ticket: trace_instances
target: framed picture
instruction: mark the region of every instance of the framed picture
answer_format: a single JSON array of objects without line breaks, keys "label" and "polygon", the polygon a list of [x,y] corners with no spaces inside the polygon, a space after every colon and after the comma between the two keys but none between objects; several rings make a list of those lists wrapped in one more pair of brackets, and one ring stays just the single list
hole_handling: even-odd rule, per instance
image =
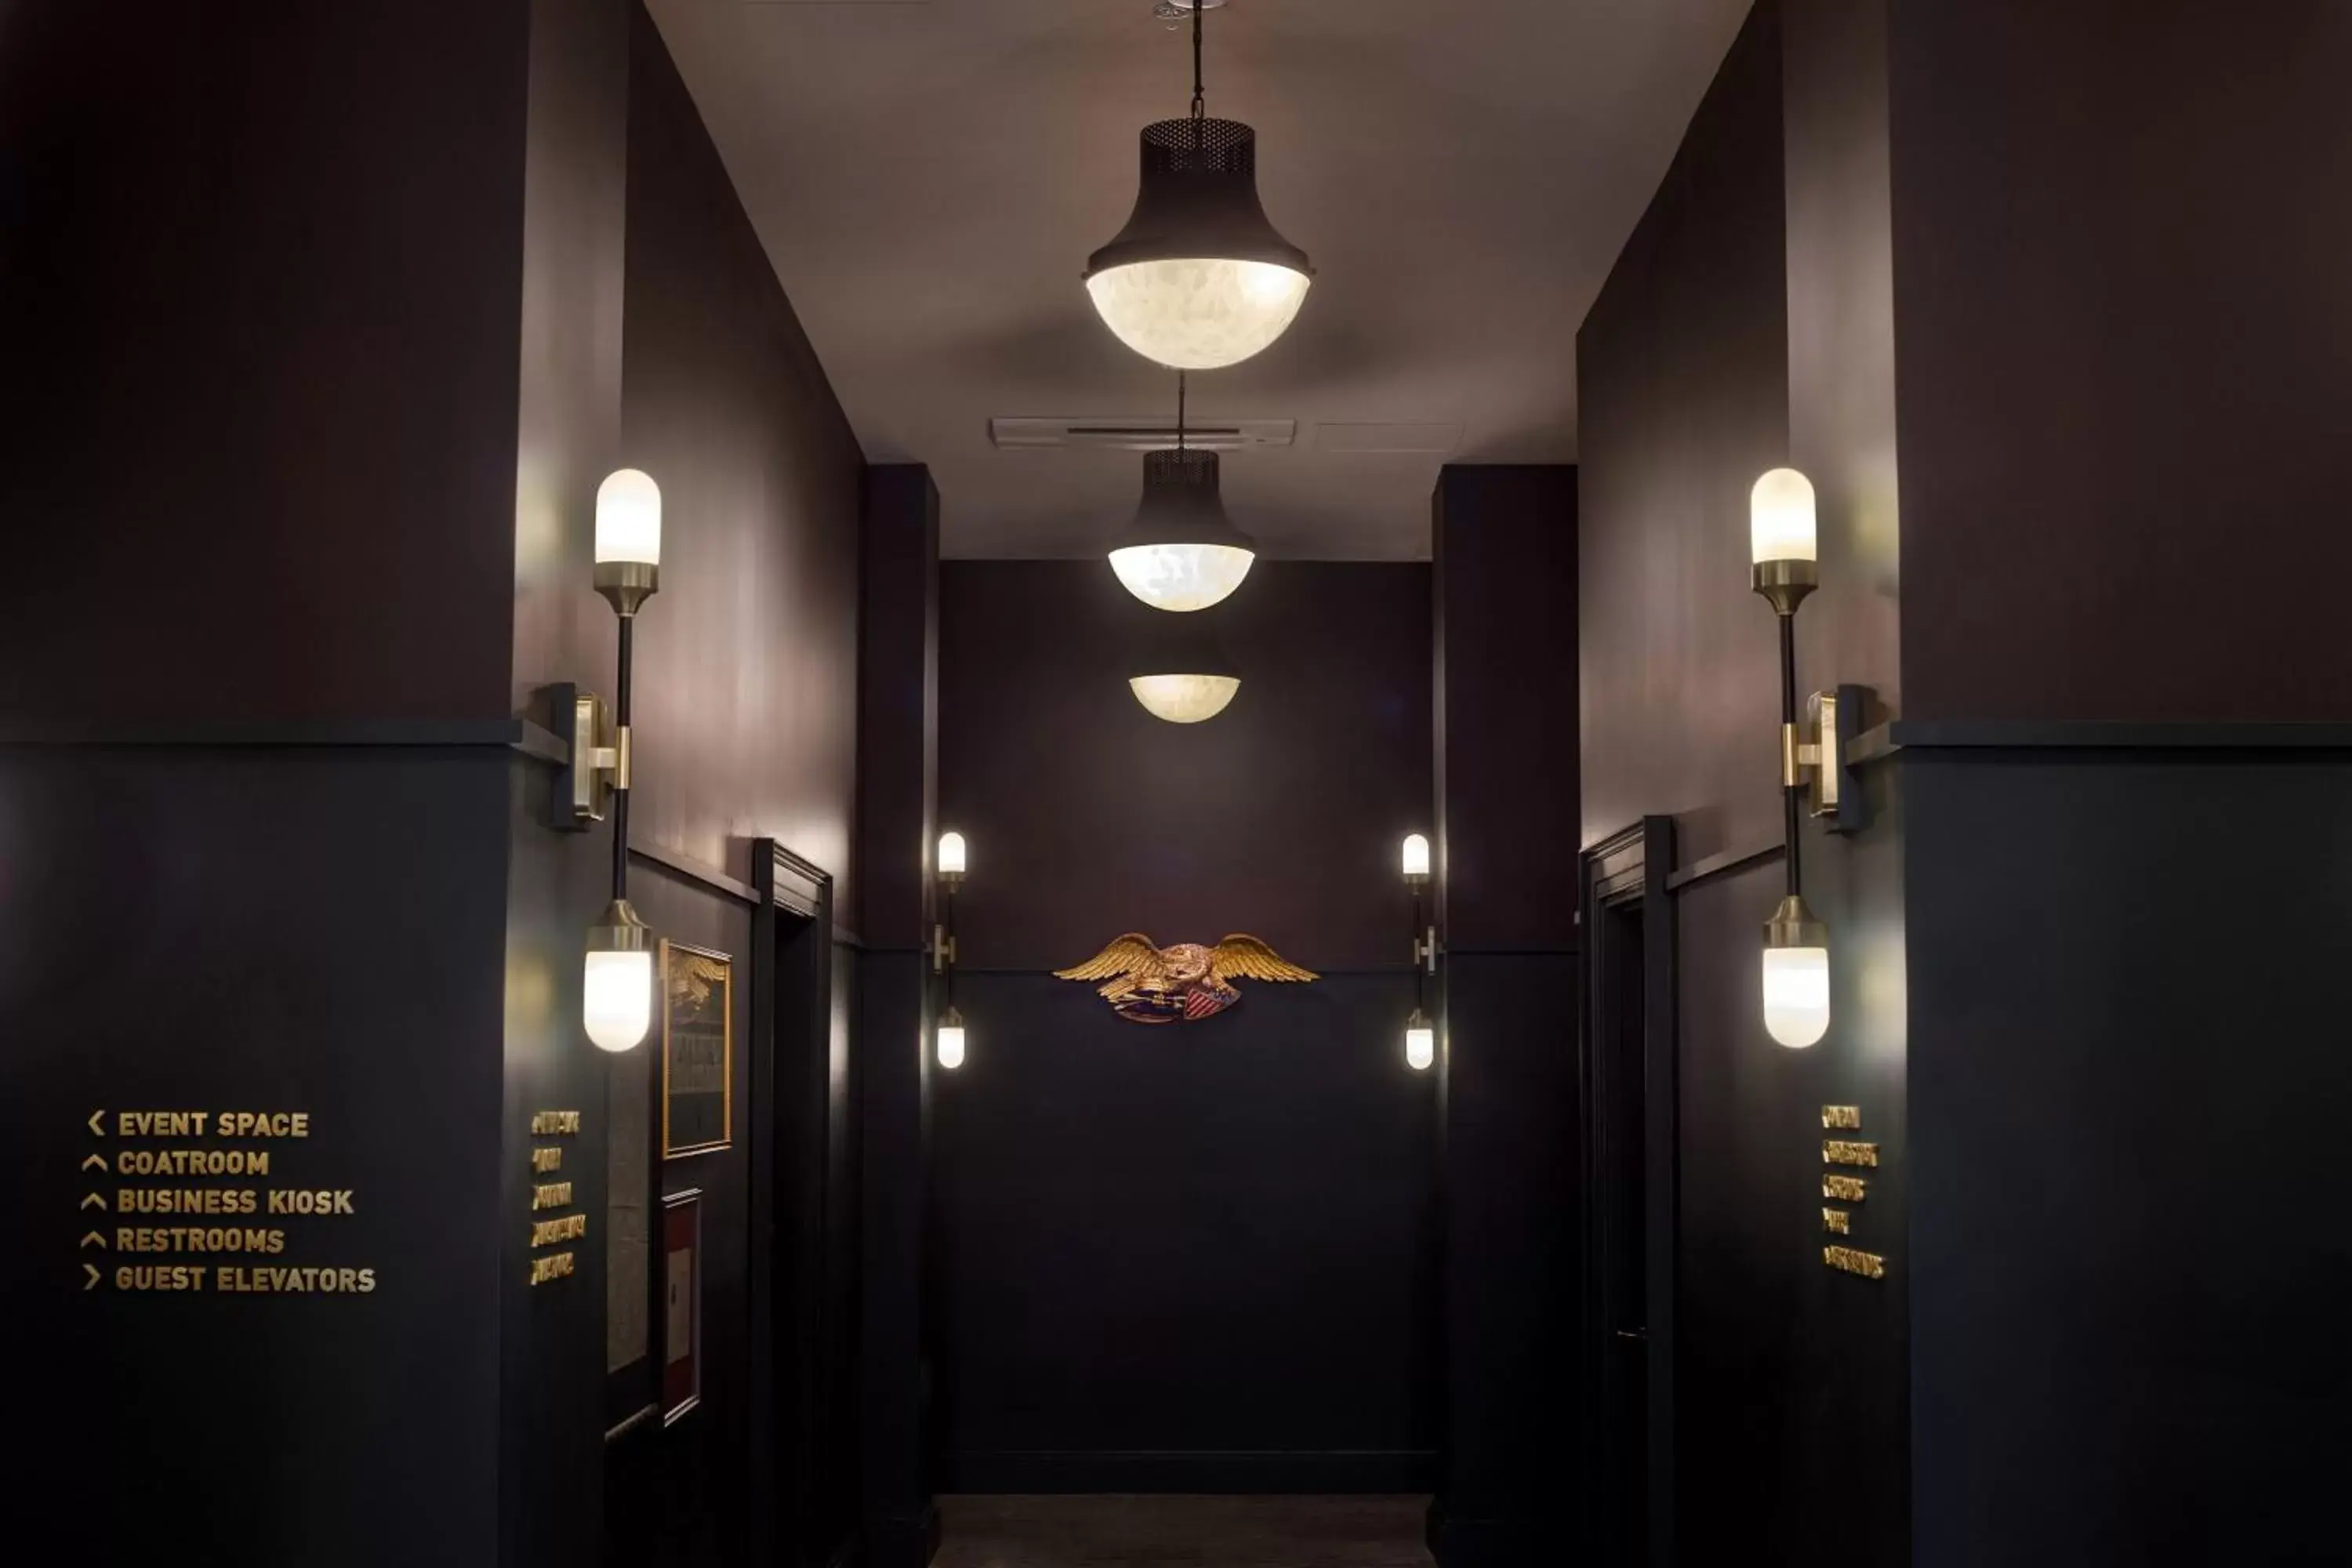
[{"label": "framed picture", "polygon": [[663,1158],[669,1159],[727,1148],[732,1142],[732,959],[729,955],[664,940],[660,944],[662,987],[661,1118]]},{"label": "framed picture", "polygon": [[662,1227],[663,1279],[661,1399],[665,1426],[677,1422],[698,1405],[702,1293],[701,1258],[701,1191],[695,1189],[665,1197]]}]

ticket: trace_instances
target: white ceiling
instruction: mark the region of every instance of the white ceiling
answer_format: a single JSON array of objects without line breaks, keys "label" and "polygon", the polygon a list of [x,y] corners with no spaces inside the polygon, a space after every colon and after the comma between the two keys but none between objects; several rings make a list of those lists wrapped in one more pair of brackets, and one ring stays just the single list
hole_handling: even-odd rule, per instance
[{"label": "white ceiling", "polygon": [[[1295,327],[1256,360],[1192,378],[1194,417],[1296,419],[1297,447],[1226,457],[1227,508],[1274,558],[1421,559],[1428,553],[1428,500],[1440,462],[1569,461],[1576,449],[1573,336],[1744,16],[1749,0],[1234,0],[1207,16],[1208,112],[1257,128],[1262,195],[1274,223],[1314,258],[1318,280]],[[1190,94],[1189,34],[1152,19],[1152,0],[648,0],[741,195],[870,460],[928,462],[943,494],[943,549],[953,556],[1085,556],[1134,510],[1141,458],[1116,451],[998,452],[987,437],[991,416],[1172,415],[1175,376],[1124,350],[1093,315],[1079,279],[1087,255],[1122,226],[1134,197],[1137,132],[1149,121],[1183,114]],[[1358,422],[1459,426],[1452,455],[1318,450],[1318,426]]]}]

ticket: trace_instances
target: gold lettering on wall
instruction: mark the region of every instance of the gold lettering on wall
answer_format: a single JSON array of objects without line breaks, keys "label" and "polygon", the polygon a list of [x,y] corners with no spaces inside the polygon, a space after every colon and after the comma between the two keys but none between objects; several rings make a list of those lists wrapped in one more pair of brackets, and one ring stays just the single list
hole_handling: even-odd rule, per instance
[{"label": "gold lettering on wall", "polygon": [[1864,1202],[1866,1195],[1866,1179],[1860,1177],[1824,1173],[1822,1179],[1822,1197],[1851,1203]]},{"label": "gold lettering on wall", "polygon": [[1861,1128],[1861,1117],[1859,1108],[1851,1106],[1822,1106],[1822,1125],[1824,1129],[1840,1130],[1853,1130]]},{"label": "gold lettering on wall", "polygon": [[[528,1246],[534,1249],[578,1241],[587,1235],[588,1216],[581,1213],[531,1222]],[[566,1137],[580,1134],[583,1118],[579,1110],[538,1110],[530,1115],[530,1132],[532,1137]],[[530,1259],[529,1282],[532,1287],[576,1276],[576,1254],[567,1251]],[[532,1213],[573,1206],[576,1197],[572,1181],[533,1182],[530,1207]],[[563,1151],[560,1145],[532,1147],[528,1151],[531,1173],[537,1177],[562,1170]]]},{"label": "gold lettering on wall", "polygon": [[1824,1227],[1827,1232],[1842,1236],[1850,1234],[1851,1216],[1849,1211],[1825,1207],[1822,1211]]},{"label": "gold lettering on wall", "polygon": [[570,1241],[585,1237],[588,1217],[584,1215],[573,1215],[554,1219],[536,1222],[532,1228],[530,1246],[534,1248]]},{"label": "gold lettering on wall", "polygon": [[1843,1246],[1830,1245],[1822,1248],[1823,1263],[1830,1268],[1870,1279],[1883,1279],[1885,1276],[1885,1259],[1880,1256]]},{"label": "gold lettering on wall", "polygon": [[[292,1227],[215,1224],[128,1225],[83,1234],[79,1247],[129,1254],[239,1254],[270,1259],[300,1250],[305,1238],[342,1233],[343,1227],[314,1230],[309,1219],[357,1215],[355,1189],[187,1184],[115,1187],[110,1194],[85,1194],[76,1213],[95,1207],[128,1215],[229,1218],[260,1215],[302,1216]],[[125,1177],[268,1177],[274,1156],[265,1149],[202,1147],[206,1141],[309,1141],[312,1116],[306,1110],[216,1110],[91,1112],[85,1124],[93,1139],[179,1141],[180,1147],[123,1146],[83,1157],[79,1167]],[[232,1294],[368,1294],[377,1289],[378,1271],[372,1268],[323,1267],[289,1261],[215,1266],[123,1262],[105,1273],[85,1260],[81,1265],[83,1292],[110,1288],[119,1292],[212,1292]],[[294,1152],[299,1166],[308,1156]]]},{"label": "gold lettering on wall", "polygon": [[1876,1143],[1824,1139],[1822,1145],[1822,1159],[1825,1163],[1852,1166],[1874,1167],[1879,1163]]}]

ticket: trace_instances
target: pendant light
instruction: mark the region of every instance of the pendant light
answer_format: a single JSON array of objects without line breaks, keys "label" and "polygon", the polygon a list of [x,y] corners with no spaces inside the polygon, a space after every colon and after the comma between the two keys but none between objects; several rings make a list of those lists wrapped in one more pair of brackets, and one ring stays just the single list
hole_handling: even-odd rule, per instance
[{"label": "pendant light", "polygon": [[1185,444],[1185,378],[1180,372],[1177,447],[1145,454],[1143,494],[1136,516],[1108,556],[1118,579],[1134,596],[1160,610],[1192,613],[1224,600],[1240,586],[1255,561],[1255,542],[1227,518],[1221,500],[1219,458],[1216,453],[1189,449]]},{"label": "pendant light", "polygon": [[1232,702],[1240,687],[1239,674],[1200,617],[1154,615],[1139,631],[1135,653],[1130,661],[1129,689],[1139,703],[1155,717],[1171,723],[1192,724],[1215,718]]},{"label": "pendant light", "polygon": [[1202,72],[1202,5],[1192,7],[1194,88],[1190,118],[1155,122],[1141,132],[1139,187],[1135,207],[1124,229],[1091,257],[1085,276],[1089,296],[1107,326],[1130,349],[1172,369],[1213,369],[1246,361],[1280,337],[1298,313],[1312,279],[1307,257],[1276,231],[1263,210],[1255,181],[1255,131],[1245,123],[1206,118]]}]

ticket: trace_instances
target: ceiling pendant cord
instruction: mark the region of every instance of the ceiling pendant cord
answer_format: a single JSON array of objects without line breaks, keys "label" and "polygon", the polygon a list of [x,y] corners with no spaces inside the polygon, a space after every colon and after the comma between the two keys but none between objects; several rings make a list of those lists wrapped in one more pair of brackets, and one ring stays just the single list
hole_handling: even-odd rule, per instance
[{"label": "ceiling pendant cord", "polygon": [[1181,453],[1186,450],[1186,419],[1187,374],[1180,369],[1179,383],[1179,400],[1176,449]]},{"label": "ceiling pendant cord", "polygon": [[1192,47],[1194,71],[1194,83],[1191,109],[1192,118],[1197,122],[1205,119],[1205,104],[1202,67],[1202,48],[1203,16],[1206,6],[1196,0],[1192,9]]}]

